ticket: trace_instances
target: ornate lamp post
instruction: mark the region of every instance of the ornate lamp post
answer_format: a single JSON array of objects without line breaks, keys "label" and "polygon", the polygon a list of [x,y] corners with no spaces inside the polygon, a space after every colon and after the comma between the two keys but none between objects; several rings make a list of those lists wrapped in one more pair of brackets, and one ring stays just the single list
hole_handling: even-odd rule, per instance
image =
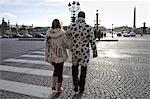
[{"label": "ornate lamp post", "polygon": [[98,31],[98,24],[99,26],[98,19],[98,14],[99,16],[98,11],[97,9],[96,11],[96,28]]},{"label": "ornate lamp post", "polygon": [[143,26],[142,28],[141,26],[142,30],[141,36],[144,36],[142,35],[146,33],[146,27],[147,29],[146,24],[144,21]]},{"label": "ornate lamp post", "polygon": [[16,34],[18,34],[18,29],[19,27],[17,21],[16,23]]},{"label": "ornate lamp post", "polygon": [[112,39],[113,37],[113,23],[112,25]]},{"label": "ornate lamp post", "polygon": [[2,35],[5,34],[6,34],[7,28],[7,21],[6,23],[3,17],[1,27],[2,31]]},{"label": "ornate lamp post", "polygon": [[[96,24],[96,29],[95,38],[98,38],[100,42],[101,35],[102,36],[99,28],[98,28],[100,24],[99,25],[100,21],[98,18],[99,18],[98,10],[96,10],[96,22],[95,26]],[[95,22],[95,21],[94,20],[94,22]],[[99,21],[99,22],[98,23],[98,21]]]},{"label": "ornate lamp post", "polygon": [[7,30],[9,35],[12,34],[11,29],[10,21],[8,19],[8,25],[7,26],[8,30]]},{"label": "ornate lamp post", "polygon": [[80,10],[80,6],[79,2],[73,1],[72,5],[69,1],[68,7],[69,5],[69,11],[71,11],[71,22],[75,22],[76,16],[76,12]]}]

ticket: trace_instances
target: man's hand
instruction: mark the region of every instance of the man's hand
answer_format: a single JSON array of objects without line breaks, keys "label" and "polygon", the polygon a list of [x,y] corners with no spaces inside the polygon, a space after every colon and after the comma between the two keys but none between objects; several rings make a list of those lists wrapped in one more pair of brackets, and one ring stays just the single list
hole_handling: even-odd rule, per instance
[{"label": "man's hand", "polygon": [[97,51],[93,51],[93,58],[95,58],[99,55],[97,55]]}]

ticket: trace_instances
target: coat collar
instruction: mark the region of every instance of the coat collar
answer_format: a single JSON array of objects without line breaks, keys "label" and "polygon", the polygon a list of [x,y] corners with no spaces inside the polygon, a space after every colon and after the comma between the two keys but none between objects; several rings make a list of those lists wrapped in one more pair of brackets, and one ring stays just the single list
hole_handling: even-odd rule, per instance
[{"label": "coat collar", "polygon": [[48,37],[56,38],[64,34],[65,33],[64,30],[60,29],[61,28],[57,28],[55,29],[49,29],[46,34],[47,38]]},{"label": "coat collar", "polygon": [[85,18],[79,17],[76,21],[76,23],[85,23]]}]

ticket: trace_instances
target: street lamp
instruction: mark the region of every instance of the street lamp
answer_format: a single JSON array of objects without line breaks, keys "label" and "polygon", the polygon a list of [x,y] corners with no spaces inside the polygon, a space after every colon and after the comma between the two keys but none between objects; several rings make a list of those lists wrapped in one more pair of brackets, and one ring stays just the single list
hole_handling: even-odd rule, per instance
[{"label": "street lamp", "polygon": [[98,17],[99,13],[98,15],[98,10],[96,10],[96,28],[98,31],[98,24],[99,26],[98,21]]},{"label": "street lamp", "polygon": [[70,1],[68,5],[69,7],[69,11],[71,11],[71,22],[75,22],[76,16],[76,12],[80,10],[80,6],[79,2],[73,1],[71,5]]},{"label": "street lamp", "polygon": [[141,36],[144,36],[142,35],[146,33],[146,27],[147,29],[146,24],[144,21],[143,26],[144,27],[141,27],[143,31],[142,30]]},{"label": "street lamp", "polygon": [[17,21],[16,23],[16,33],[18,33],[18,26],[19,28]]},{"label": "street lamp", "polygon": [[113,37],[113,23],[112,25],[112,39]]},{"label": "street lamp", "polygon": [[96,30],[95,37],[99,37],[98,38],[100,42],[100,39],[102,36],[99,28],[98,28],[100,24],[99,25],[100,21],[98,18],[99,17],[98,10],[96,10],[96,25],[95,23],[96,27]]}]

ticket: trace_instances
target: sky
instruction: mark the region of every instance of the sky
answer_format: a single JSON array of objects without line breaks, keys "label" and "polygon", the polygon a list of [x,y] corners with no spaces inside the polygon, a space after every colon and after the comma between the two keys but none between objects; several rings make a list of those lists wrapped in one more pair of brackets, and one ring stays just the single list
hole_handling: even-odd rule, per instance
[{"label": "sky", "polygon": [[[39,26],[51,26],[52,21],[57,18],[58,19],[62,22],[64,26],[69,25],[71,22],[71,12],[69,11],[68,2],[72,3],[74,1],[72,0],[0,0],[0,23],[2,18],[5,18],[5,22],[6,21],[10,20],[10,24],[16,24],[16,23],[20,25],[24,24],[25,25],[34,25],[34,27]],[[80,10],[85,12],[86,16],[86,21],[89,25],[94,26],[94,21],[96,18],[96,9],[97,11],[98,9],[100,26],[104,26],[107,28],[112,28],[113,23],[113,27],[126,26],[133,27],[133,15],[134,7],[136,7],[136,27],[142,27],[144,22],[146,22],[146,26],[150,27],[150,10],[148,13],[148,9],[150,9],[150,0],[74,0],[80,3]]]}]

